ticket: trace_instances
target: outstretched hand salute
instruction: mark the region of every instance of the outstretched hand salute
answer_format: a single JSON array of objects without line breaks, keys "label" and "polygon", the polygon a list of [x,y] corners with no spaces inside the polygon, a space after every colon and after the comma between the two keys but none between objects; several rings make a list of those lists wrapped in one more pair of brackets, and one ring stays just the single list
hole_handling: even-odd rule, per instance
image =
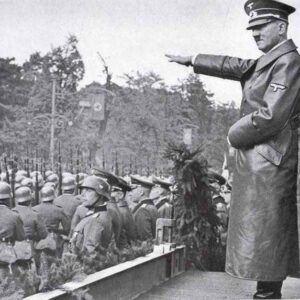
[{"label": "outstretched hand salute", "polygon": [[169,62],[173,62],[183,65],[187,66],[191,66],[192,64],[192,56],[188,56],[182,57],[184,56],[179,56],[167,54],[164,55],[169,58]]}]

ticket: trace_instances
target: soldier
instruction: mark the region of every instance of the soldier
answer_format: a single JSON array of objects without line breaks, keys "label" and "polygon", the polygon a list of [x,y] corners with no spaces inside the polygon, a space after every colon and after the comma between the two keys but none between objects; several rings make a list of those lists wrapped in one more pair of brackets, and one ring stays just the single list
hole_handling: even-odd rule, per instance
[{"label": "soldier", "polygon": [[75,229],[71,240],[72,248],[77,248],[77,251],[81,253],[86,252],[94,254],[100,251],[107,249],[111,241],[113,231],[112,230],[112,221],[107,210],[106,203],[110,198],[109,192],[110,188],[109,184],[101,178],[96,176],[87,176],[81,186],[81,187],[86,199],[84,204],[89,210],[93,212],[92,214],[82,219]]},{"label": "soldier", "polygon": [[154,185],[152,182],[139,178],[135,176],[131,176],[131,182],[139,185],[139,189],[140,197],[139,204],[134,208],[133,213],[134,218],[137,230],[137,239],[141,240],[154,239],[156,231],[156,221],[158,217],[158,213],[157,209],[154,204],[152,199],[149,198],[150,193],[151,189]]},{"label": "soldier", "polygon": [[50,182],[54,185],[53,186],[56,193],[59,182],[59,176],[57,174],[53,173],[54,174],[50,174],[46,179],[46,182]]},{"label": "soldier", "polygon": [[121,248],[128,247],[132,241],[136,240],[136,229],[135,224],[132,213],[131,212],[125,199],[126,195],[126,192],[131,190],[131,188],[127,183],[125,180],[120,177],[118,179],[118,186],[113,187],[111,196],[117,203],[122,219],[122,226],[119,243],[119,247]]},{"label": "soldier", "polygon": [[21,241],[25,239],[25,235],[22,221],[19,215],[9,209],[8,205],[9,205],[11,197],[11,190],[10,185],[5,182],[0,182],[0,281],[1,277],[5,277],[11,269],[10,266],[15,262],[17,258],[13,248],[13,244],[17,241]]},{"label": "soldier", "polygon": [[16,242],[14,248],[16,252],[18,260],[17,262],[19,266],[26,268],[30,268],[31,262],[32,257],[34,257],[33,248],[33,243],[45,238],[46,238],[47,234],[47,230],[44,222],[38,214],[32,210],[31,206],[32,196],[30,188],[26,187],[20,187],[16,190],[15,195],[17,206],[12,210],[18,213],[23,223],[25,234],[25,240],[20,242]]},{"label": "soldier", "polygon": [[170,202],[170,198],[171,194],[170,188],[173,184],[165,180],[160,179],[154,176],[153,175],[152,182],[155,184],[159,186],[161,190],[157,201],[156,206],[158,210],[158,217],[161,218],[165,218],[169,219],[173,218],[173,206]]},{"label": "soldier", "polygon": [[33,185],[33,182],[31,178],[24,178],[21,182],[21,186],[29,187],[32,192]]},{"label": "soldier", "polygon": [[65,214],[70,220],[70,223],[77,208],[81,203],[81,202],[78,197],[76,197],[74,193],[75,189],[75,181],[74,177],[68,176],[67,176],[63,178],[62,183],[62,190],[63,194],[54,200],[54,204],[62,208]]},{"label": "soldier", "polygon": [[[112,226],[114,237],[117,247],[121,246],[119,244],[120,236],[122,228],[122,217],[115,199],[111,198],[107,201],[107,210],[112,220]],[[107,171],[103,169],[95,168],[93,168],[93,173],[102,178],[107,182],[110,186],[118,184],[119,181],[117,176],[112,173]]]},{"label": "soldier", "polygon": [[106,204],[107,206],[107,211],[112,220],[112,225],[113,233],[117,248],[118,247],[120,247],[119,243],[120,241],[120,236],[123,224],[122,223],[122,216],[120,212],[119,208],[115,199],[110,197]]},{"label": "soldier", "polygon": [[55,256],[61,257],[62,253],[63,240],[60,235],[68,235],[70,227],[70,222],[68,218],[64,213],[62,208],[55,205],[53,202],[55,198],[55,193],[52,187],[47,186],[42,188],[41,193],[41,203],[32,209],[37,212],[44,221],[46,225],[48,231],[48,235],[46,239],[40,241],[36,246],[36,250],[42,250],[50,255]]}]

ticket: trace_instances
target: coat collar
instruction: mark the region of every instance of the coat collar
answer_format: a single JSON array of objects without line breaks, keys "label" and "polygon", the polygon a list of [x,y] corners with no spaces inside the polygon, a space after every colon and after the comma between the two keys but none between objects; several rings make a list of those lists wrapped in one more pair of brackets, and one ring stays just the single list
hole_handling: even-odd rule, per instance
[{"label": "coat collar", "polygon": [[279,58],[281,56],[289,52],[293,51],[297,49],[297,47],[294,43],[293,40],[289,39],[278,47],[266,54],[260,57],[257,62],[256,69],[255,71],[259,71],[275,60]]}]

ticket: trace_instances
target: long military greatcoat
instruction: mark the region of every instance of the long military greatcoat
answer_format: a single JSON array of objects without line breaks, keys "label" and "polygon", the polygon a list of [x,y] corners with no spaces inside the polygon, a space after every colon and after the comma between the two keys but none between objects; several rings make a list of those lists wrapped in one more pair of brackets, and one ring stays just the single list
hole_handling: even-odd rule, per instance
[{"label": "long military greatcoat", "polygon": [[298,247],[296,193],[297,169],[297,133],[292,119],[300,110],[300,57],[292,40],[288,40],[261,57],[257,60],[246,60],[225,56],[197,55],[194,64],[194,72],[238,81],[242,84],[243,96],[240,112],[240,118],[229,130],[228,138],[233,147],[237,149],[235,155],[235,166],[229,222],[229,228],[227,244],[226,272],[236,277],[261,281],[280,281],[298,268]]}]

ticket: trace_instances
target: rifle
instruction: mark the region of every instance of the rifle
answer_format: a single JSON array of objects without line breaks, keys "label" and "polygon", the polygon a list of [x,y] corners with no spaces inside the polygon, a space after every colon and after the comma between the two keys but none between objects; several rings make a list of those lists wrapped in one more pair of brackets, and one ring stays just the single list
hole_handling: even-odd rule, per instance
[{"label": "rifle", "polygon": [[4,160],[4,166],[6,174],[6,180],[8,184],[10,184],[9,171],[8,172],[7,162],[7,158],[5,155]]},{"label": "rifle", "polygon": [[12,200],[11,204],[12,208],[15,207],[15,177],[17,166],[17,158],[15,157],[14,156],[12,162],[12,166],[11,183],[12,196]]},{"label": "rifle", "polygon": [[115,155],[115,173],[118,177],[119,176],[119,172],[118,157],[118,153],[116,150]]},{"label": "rifle", "polygon": [[43,172],[43,165],[42,152],[40,154],[40,173],[42,176]]},{"label": "rifle", "polygon": [[92,168],[92,151],[93,150],[89,149],[89,165],[90,171]]},{"label": "rifle", "polygon": [[29,149],[27,144],[26,150],[27,156],[25,160],[25,169],[27,173],[27,176],[30,177],[29,164]]},{"label": "rifle", "polygon": [[46,153],[44,150],[43,155],[44,153],[43,158],[43,173],[42,174],[45,181],[46,179]]},{"label": "rifle", "polygon": [[71,146],[70,153],[70,171],[73,175],[73,153],[72,148]]},{"label": "rifle", "polygon": [[130,153],[130,158],[129,171],[129,175],[132,174],[132,156]]},{"label": "rifle", "polygon": [[149,153],[147,156],[147,176],[150,176],[150,169],[149,162],[150,158],[149,160]]},{"label": "rifle", "polygon": [[60,140],[59,142],[59,155],[58,159],[59,167],[58,165],[59,169],[59,187],[58,191],[59,195],[62,195],[62,172],[61,157],[61,149]]},{"label": "rifle", "polygon": [[75,195],[78,195],[79,193],[79,176],[80,168],[79,170],[80,164],[79,158],[80,154],[80,151],[78,145],[77,148],[77,152],[76,167],[76,182]]},{"label": "rifle", "polygon": [[135,165],[134,174],[138,174],[138,171],[137,160],[135,156]]},{"label": "rifle", "polygon": [[102,154],[103,152],[102,157],[102,168],[105,169],[105,164],[106,166],[105,159],[105,153],[103,148],[103,150]]},{"label": "rifle", "polygon": [[36,170],[35,175],[35,205],[38,205],[39,203],[39,190],[38,173],[38,166],[37,155],[37,151],[36,149],[35,162],[35,172]]}]

